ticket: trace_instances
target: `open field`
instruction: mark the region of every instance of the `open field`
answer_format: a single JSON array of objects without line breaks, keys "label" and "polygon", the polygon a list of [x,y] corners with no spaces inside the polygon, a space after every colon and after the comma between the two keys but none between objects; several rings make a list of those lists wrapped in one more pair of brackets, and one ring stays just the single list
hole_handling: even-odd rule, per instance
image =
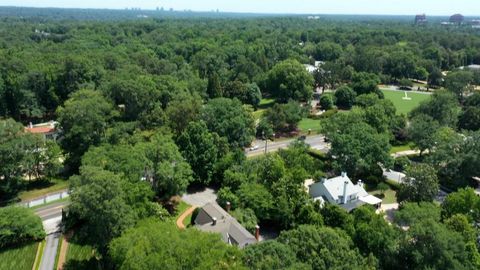
[{"label": "open field", "polygon": [[[382,89],[386,99],[391,100],[395,106],[397,110],[397,114],[407,114],[419,105],[421,102],[429,99],[430,95],[425,93],[425,94],[406,91],[400,91]],[[405,92],[406,92],[408,96],[412,100],[404,100]]]},{"label": "open field", "polygon": [[416,147],[415,146],[412,142],[409,143],[404,145],[392,146],[391,151],[390,149],[390,154],[392,154],[405,151],[412,150]]},{"label": "open field", "polygon": [[32,244],[27,244],[19,247],[2,250],[0,250],[0,270],[13,270],[11,269],[20,270],[31,270],[33,266],[35,260],[38,244],[39,243],[30,243]]},{"label": "open field", "polygon": [[316,119],[307,118],[303,118],[299,123],[298,127],[301,131],[303,133],[307,133],[309,129],[312,131],[312,134],[318,134],[316,133],[320,132],[320,120]]}]

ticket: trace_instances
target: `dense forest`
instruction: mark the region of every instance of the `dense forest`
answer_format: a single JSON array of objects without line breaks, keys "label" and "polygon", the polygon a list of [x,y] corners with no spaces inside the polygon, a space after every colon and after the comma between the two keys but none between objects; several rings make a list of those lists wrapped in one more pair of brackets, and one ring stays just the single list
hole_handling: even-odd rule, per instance
[{"label": "dense forest", "polygon": [[[480,96],[476,86],[480,85],[480,72],[459,68],[480,63],[480,31],[465,26],[415,25],[408,18],[368,17],[327,17],[314,20],[298,16],[282,17],[204,13],[197,16],[169,15],[140,19],[128,11],[81,11],[70,17],[69,11],[0,8],[0,201],[10,204],[31,179],[57,177],[68,178],[72,201],[65,215],[64,227],[75,232],[74,241],[93,247],[95,256],[86,262],[67,261],[66,269],[480,269],[479,241],[480,199],[474,194],[475,176],[480,176]],[[278,238],[253,245],[242,250],[224,245],[217,236],[190,229],[179,231],[173,224],[179,197],[190,187],[201,188],[208,186],[217,189],[218,205],[231,204],[232,215],[250,232],[258,223],[279,233]],[[400,208],[389,223],[371,207],[361,207],[350,213],[335,205],[320,205],[304,191],[304,180],[336,176],[342,172],[380,190],[394,188]],[[247,158],[245,152],[255,138],[270,139],[297,136],[299,121],[308,117],[314,98],[325,113],[317,118],[319,131],[332,146],[326,154],[313,150],[301,138],[278,152]],[[8,206],[0,219],[0,247],[44,237],[32,213]],[[414,82],[421,83],[432,96],[406,115],[399,112],[378,87],[382,84],[412,88]],[[25,125],[56,120],[63,136],[56,142],[45,142],[24,130]],[[400,184],[385,183],[383,172],[386,167],[406,172],[406,180]],[[420,152],[416,156],[394,158],[391,145],[411,145]],[[442,204],[434,203],[440,187],[451,192]],[[22,212],[22,223],[35,225],[15,229],[15,211]],[[304,65],[314,65],[322,63],[310,74]]]}]

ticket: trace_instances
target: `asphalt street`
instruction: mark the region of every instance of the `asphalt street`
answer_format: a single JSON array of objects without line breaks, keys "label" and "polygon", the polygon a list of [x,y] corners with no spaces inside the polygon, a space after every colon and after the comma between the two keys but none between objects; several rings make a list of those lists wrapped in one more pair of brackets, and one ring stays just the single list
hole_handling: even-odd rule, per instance
[{"label": "asphalt street", "polygon": [[[327,153],[330,148],[330,145],[324,141],[324,135],[315,135],[313,136],[308,136],[305,140],[306,143],[310,145],[313,149],[321,151]],[[281,149],[286,148],[293,142],[298,138],[293,139],[284,140],[278,141],[268,141],[267,146],[267,153],[279,151],[277,150]],[[252,150],[249,148],[245,149],[247,157],[251,157],[261,155],[265,153],[265,140],[257,140],[251,145],[259,147],[258,149]]]},{"label": "asphalt street", "polygon": [[60,201],[62,202],[53,203],[36,209],[35,212],[42,220],[44,228],[47,234],[45,248],[43,252],[42,259],[40,265],[40,270],[53,270],[54,268],[55,260],[59,243],[60,235],[61,235],[59,226],[61,222],[62,214],[62,209],[68,205],[68,201]]}]

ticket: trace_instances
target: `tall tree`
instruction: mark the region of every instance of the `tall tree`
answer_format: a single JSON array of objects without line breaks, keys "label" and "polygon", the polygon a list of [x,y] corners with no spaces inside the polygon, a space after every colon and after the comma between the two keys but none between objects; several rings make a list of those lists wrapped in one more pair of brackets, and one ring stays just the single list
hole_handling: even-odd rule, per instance
[{"label": "tall tree", "polygon": [[432,202],[437,195],[439,190],[439,182],[436,170],[431,166],[427,164],[415,164],[408,167],[406,171],[406,176],[401,184],[400,188],[397,194],[398,200],[401,202],[407,201],[410,202],[420,202],[424,201],[428,202]]},{"label": "tall tree", "polygon": [[285,103],[292,99],[298,101],[306,101],[310,100],[313,93],[313,89],[314,81],[312,75],[308,73],[302,64],[295,60],[287,60],[276,64],[268,74],[267,85],[268,91],[281,102]]},{"label": "tall tree", "polygon": [[236,99],[219,98],[209,101],[204,107],[200,118],[206,123],[209,130],[216,133],[222,137],[226,137],[230,145],[236,147],[247,147],[251,142],[255,133],[254,122],[253,116],[249,110],[242,106],[241,102]]},{"label": "tall tree", "polygon": [[194,173],[194,177],[197,182],[208,184],[211,182],[215,163],[228,151],[228,145],[225,139],[220,137],[215,133],[211,133],[203,120],[198,122],[191,122],[181,136],[177,139],[180,150],[182,154],[190,164]]},{"label": "tall tree", "polygon": [[64,136],[61,142],[61,146],[67,155],[66,163],[73,172],[77,171],[80,165],[81,158],[90,146],[95,146],[99,144],[110,121],[117,113],[113,110],[113,106],[98,92],[90,90],[81,90],[72,95],[70,99],[65,102],[65,105],[57,109],[58,119]]}]

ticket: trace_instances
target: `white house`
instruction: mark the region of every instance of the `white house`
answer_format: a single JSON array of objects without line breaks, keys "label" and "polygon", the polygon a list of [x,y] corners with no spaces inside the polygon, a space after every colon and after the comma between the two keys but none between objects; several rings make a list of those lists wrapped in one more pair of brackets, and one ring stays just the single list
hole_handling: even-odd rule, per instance
[{"label": "white house", "polygon": [[381,204],[382,200],[374,196],[367,193],[363,187],[363,183],[360,179],[356,185],[354,185],[345,172],[340,176],[328,179],[322,179],[318,182],[314,184],[312,180],[307,180],[305,185],[308,187],[308,192],[315,201],[320,201],[322,205],[326,202],[340,206],[348,211],[350,211],[364,204],[369,204],[378,208]]},{"label": "white house", "polygon": [[25,131],[26,131],[33,134],[37,134],[41,136],[45,140],[51,140],[55,141],[59,138],[60,134],[60,132],[58,128],[57,129],[58,123],[59,122],[53,121],[49,121],[51,122],[42,123],[34,125],[30,122],[29,126],[25,127]]}]

